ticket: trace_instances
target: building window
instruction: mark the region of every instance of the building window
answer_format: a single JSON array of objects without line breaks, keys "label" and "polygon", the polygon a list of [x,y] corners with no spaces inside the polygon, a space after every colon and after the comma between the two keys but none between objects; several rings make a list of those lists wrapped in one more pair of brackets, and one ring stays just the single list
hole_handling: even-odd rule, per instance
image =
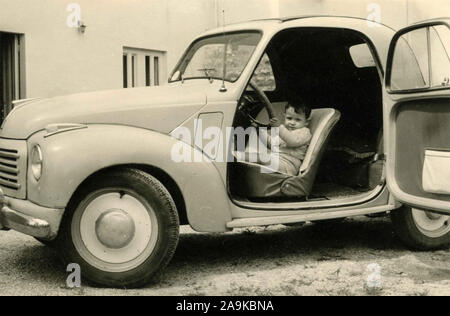
[{"label": "building window", "polygon": [[125,53],[123,56],[123,87],[126,88],[128,87],[128,64],[127,66],[128,61],[128,57]]},{"label": "building window", "polygon": [[151,75],[150,60],[150,56],[146,55],[148,56],[145,56],[145,70],[146,86],[151,86]]},{"label": "building window", "polygon": [[132,55],[131,58],[131,69],[132,73],[131,75],[132,85],[130,86],[135,87],[136,87],[137,77],[136,79],[137,73],[136,55]]},{"label": "building window", "polygon": [[159,57],[154,57],[154,82],[156,86],[159,85]]},{"label": "building window", "polygon": [[150,50],[127,47],[124,47],[123,72],[123,88],[134,87],[138,87],[159,85],[162,82],[166,80],[166,53],[161,51]]}]

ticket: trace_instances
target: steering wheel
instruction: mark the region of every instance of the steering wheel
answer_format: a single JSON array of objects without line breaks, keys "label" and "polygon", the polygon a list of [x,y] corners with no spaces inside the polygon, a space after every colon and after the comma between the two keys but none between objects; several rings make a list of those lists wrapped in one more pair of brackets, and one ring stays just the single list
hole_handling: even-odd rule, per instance
[{"label": "steering wheel", "polygon": [[[270,101],[267,97],[265,93],[255,84],[251,82],[250,81],[249,85],[256,93],[259,99],[263,104],[267,111],[269,116],[269,119],[275,118],[275,111]],[[240,110],[247,116],[250,121],[258,126],[263,127],[270,127],[270,125],[268,124],[263,123],[255,119],[249,112],[242,109]],[[248,100],[251,101],[253,100]]]}]

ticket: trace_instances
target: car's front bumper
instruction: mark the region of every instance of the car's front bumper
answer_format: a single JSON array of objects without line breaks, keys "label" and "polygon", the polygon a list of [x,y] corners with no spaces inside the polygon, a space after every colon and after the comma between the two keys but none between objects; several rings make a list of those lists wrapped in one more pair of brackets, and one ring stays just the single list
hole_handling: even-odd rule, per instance
[{"label": "car's front bumper", "polygon": [[58,232],[64,209],[55,209],[43,207],[29,201],[12,198],[4,195],[2,190],[0,188],[0,230],[11,229],[31,236],[49,240],[51,240],[55,238]]}]

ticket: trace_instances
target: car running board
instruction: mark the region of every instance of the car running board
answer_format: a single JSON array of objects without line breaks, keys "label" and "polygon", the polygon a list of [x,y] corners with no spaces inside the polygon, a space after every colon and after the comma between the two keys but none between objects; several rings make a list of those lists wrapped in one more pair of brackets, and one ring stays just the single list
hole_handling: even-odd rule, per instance
[{"label": "car running board", "polygon": [[384,205],[382,206],[374,207],[370,208],[334,211],[320,211],[313,213],[294,215],[286,215],[262,217],[244,218],[233,220],[227,223],[227,228],[233,229],[234,228],[241,228],[253,226],[263,226],[280,224],[284,224],[304,222],[339,218],[356,216],[386,212],[395,209],[395,206],[391,205]]}]

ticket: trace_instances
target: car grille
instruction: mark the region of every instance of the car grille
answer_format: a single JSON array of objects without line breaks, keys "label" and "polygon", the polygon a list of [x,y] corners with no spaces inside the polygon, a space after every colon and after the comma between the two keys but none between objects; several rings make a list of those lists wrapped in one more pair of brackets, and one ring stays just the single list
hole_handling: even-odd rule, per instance
[{"label": "car grille", "polygon": [[20,156],[18,153],[18,150],[10,149],[0,148],[0,185],[4,186],[8,188],[16,190],[20,189],[18,163]]},{"label": "car grille", "polygon": [[0,138],[0,187],[6,195],[17,198],[22,199],[26,198],[26,184],[27,162],[27,145],[26,141],[20,140],[13,140]]}]

